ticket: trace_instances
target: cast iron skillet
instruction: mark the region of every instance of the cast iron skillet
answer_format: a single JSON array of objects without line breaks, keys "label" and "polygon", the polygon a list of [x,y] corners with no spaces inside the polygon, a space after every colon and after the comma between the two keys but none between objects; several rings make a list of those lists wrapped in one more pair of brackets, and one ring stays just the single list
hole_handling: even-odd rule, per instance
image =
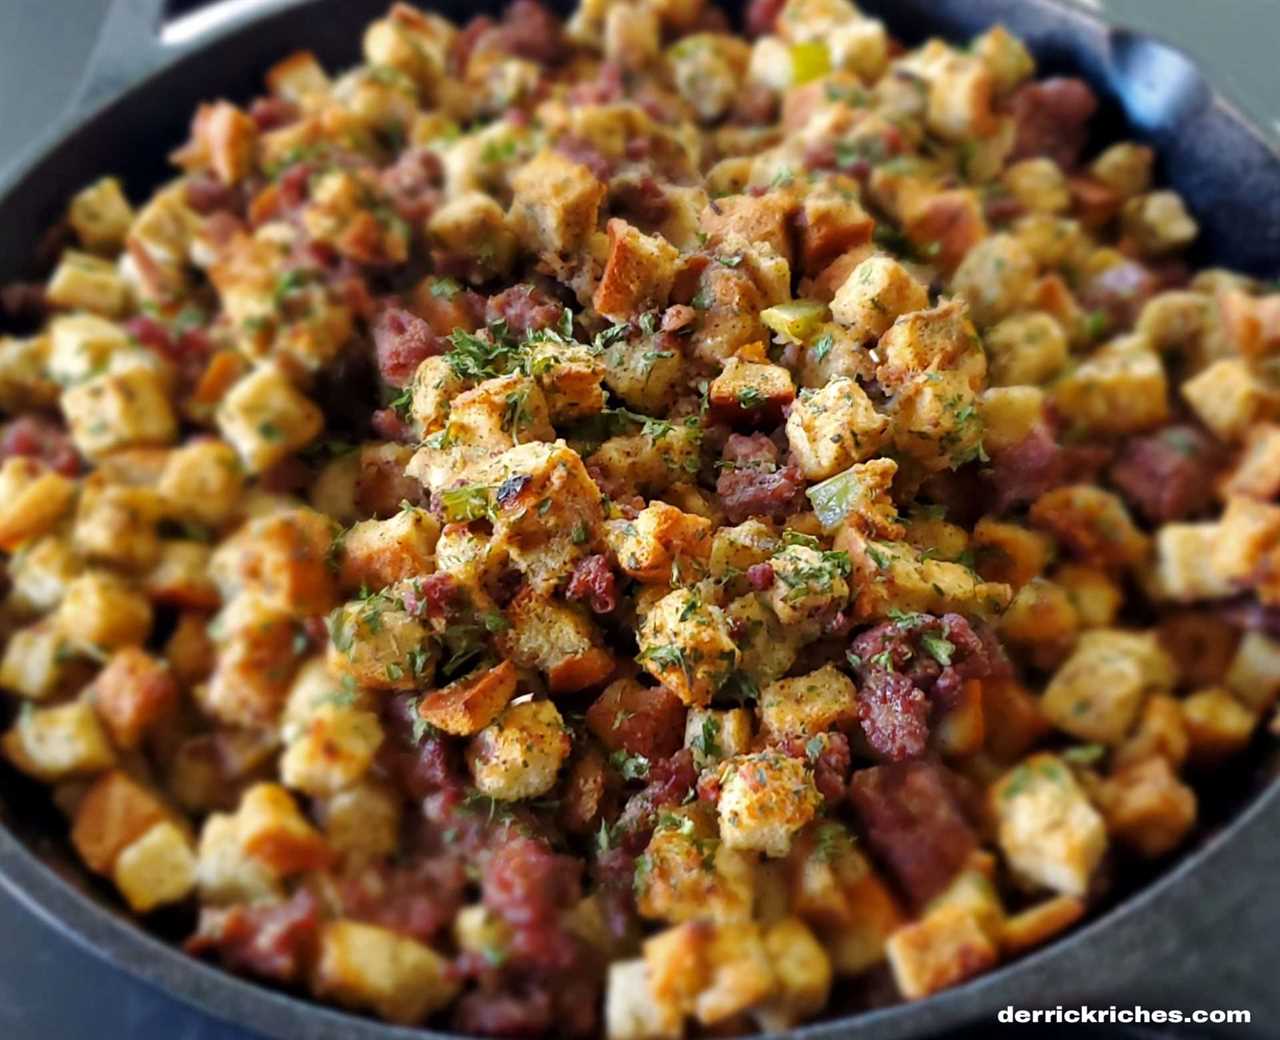
[{"label": "cast iron skillet", "polygon": [[[1256,1030],[1267,1031],[1267,1010],[1280,1014],[1275,995],[1241,982],[1233,967],[1243,958],[1269,957],[1275,943],[1256,900],[1269,899],[1280,865],[1274,834],[1280,833],[1280,794],[1260,753],[1230,775],[1224,794],[1205,799],[1210,828],[1177,865],[1063,940],[968,984],[926,1000],[818,1023],[794,1032],[805,1039],[928,1037],[966,1022],[988,1021],[1005,1005],[1028,1008],[1080,1002],[1178,1008],[1252,1005]],[[362,26],[385,10],[389,0],[225,0],[164,27],[165,0],[114,0],[73,110],[0,183],[0,282],[35,273],[35,243],[60,216],[70,195],[103,172],[122,174],[136,198],[169,173],[164,156],[184,135],[197,102],[219,95],[241,100],[260,92],[262,71],[290,50],[309,47],[332,69],[357,61]],[[863,9],[885,18],[896,35],[913,42],[933,33],[963,39],[999,20],[1029,43],[1046,71],[1080,73],[1110,104],[1101,132],[1131,132],[1159,149],[1165,177],[1187,198],[1204,231],[1198,261],[1213,261],[1274,278],[1280,265],[1280,155],[1207,85],[1186,57],[1155,40],[1105,26],[1093,12],[1064,0],[859,0]],[[65,823],[36,786],[6,769],[0,772],[0,883],[45,920],[108,962],[218,1017],[265,1035],[320,1040],[409,1040],[434,1034],[378,1024],[250,983],[192,959],[123,916],[105,887],[87,877],[64,842]],[[456,19],[500,7],[502,0],[431,0],[430,6]],[[160,917],[153,929],[173,939],[187,922]],[[1223,950],[1224,922],[1241,941]],[[1219,949],[1203,948],[1206,935],[1216,935]],[[1266,960],[1257,970],[1266,978],[1274,965]]]}]

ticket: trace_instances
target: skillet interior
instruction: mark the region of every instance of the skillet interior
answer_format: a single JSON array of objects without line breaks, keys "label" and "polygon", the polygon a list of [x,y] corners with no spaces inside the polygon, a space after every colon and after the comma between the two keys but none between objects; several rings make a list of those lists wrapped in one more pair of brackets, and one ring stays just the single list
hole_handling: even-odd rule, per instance
[{"label": "skillet interior", "polygon": [[[1199,75],[1178,53],[1142,37],[1107,29],[1089,15],[1053,0],[863,0],[862,8],[885,19],[893,32],[910,43],[933,33],[964,38],[999,20],[1027,41],[1048,73],[1068,70],[1085,76],[1108,103],[1097,132],[1112,137],[1128,130],[1155,145],[1162,155],[1162,175],[1184,195],[1204,229],[1196,261],[1213,261],[1274,277],[1280,252],[1280,158],[1211,93]],[[330,68],[356,61],[361,27],[384,10],[388,0],[311,0],[228,35],[141,84],[90,117],[22,176],[0,203],[0,280],[42,274],[35,244],[60,217],[67,197],[106,171],[122,175],[132,196],[139,197],[170,173],[163,156],[186,135],[190,113],[201,99],[221,95],[241,100],[261,91],[261,71],[289,49],[312,48]],[[114,961],[221,1015],[278,1035],[382,1037],[425,1035],[355,1020],[334,1011],[295,1002],[188,960],[173,950],[142,939],[134,926],[115,919],[116,902],[105,887],[87,878],[64,840],[65,825],[40,788],[7,769],[0,771],[0,821],[58,875],[111,914],[96,910],[55,883],[0,831],[0,880],[19,890],[57,924]],[[1007,1000],[1011,978],[1050,969],[1055,953],[1093,941],[1106,918],[1038,954],[957,991],[858,1021],[862,1035],[922,1035]],[[1254,801],[1250,815],[1280,816],[1278,798],[1257,797],[1272,770],[1263,748],[1233,766],[1229,781],[1204,799],[1205,832],[1240,828],[1240,809]],[[438,0],[433,7],[457,20],[502,6],[500,1]],[[1134,874],[1111,900],[1128,916],[1140,912],[1146,896],[1125,900],[1151,878]],[[154,932],[173,939],[191,923],[175,914],[154,921]],[[1203,839],[1173,873],[1186,874],[1206,852]],[[839,1022],[804,1030],[807,1035],[839,1033]]]}]

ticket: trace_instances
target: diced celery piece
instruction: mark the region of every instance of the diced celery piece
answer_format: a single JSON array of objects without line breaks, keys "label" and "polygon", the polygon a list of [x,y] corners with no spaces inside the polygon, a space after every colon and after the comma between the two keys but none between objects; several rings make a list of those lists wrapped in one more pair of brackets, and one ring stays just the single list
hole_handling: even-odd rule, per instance
[{"label": "diced celery piece", "polygon": [[826,304],[815,300],[798,300],[765,309],[760,315],[762,322],[772,331],[791,342],[803,345],[816,331],[818,326],[827,319],[828,313]]},{"label": "diced celery piece", "polygon": [[830,55],[826,44],[821,41],[811,41],[793,44],[791,48],[792,76],[792,85],[801,85],[823,77],[831,71]]},{"label": "diced celery piece", "polygon": [[806,494],[812,504],[815,514],[825,530],[831,530],[839,526],[844,519],[854,510],[861,497],[861,487],[857,476],[851,468],[806,489]]}]

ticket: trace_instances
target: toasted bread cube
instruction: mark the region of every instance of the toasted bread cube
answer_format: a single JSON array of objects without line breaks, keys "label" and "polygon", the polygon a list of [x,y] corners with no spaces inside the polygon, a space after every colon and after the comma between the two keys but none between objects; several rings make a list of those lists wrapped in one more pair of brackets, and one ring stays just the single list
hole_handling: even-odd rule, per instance
[{"label": "toasted bread cube", "polygon": [[70,505],[75,494],[75,483],[28,456],[12,455],[0,465],[0,548],[11,553],[22,543],[48,532],[58,521]]},{"label": "toasted bread cube", "polygon": [[383,593],[361,600],[354,600],[338,608],[329,618],[330,644],[328,651],[328,665],[338,676],[349,676],[358,685],[377,689],[410,690],[429,680],[435,664],[436,652],[428,641],[428,631],[420,621],[407,613],[393,598]]},{"label": "toasted bread cube", "polygon": [[1188,603],[1225,598],[1234,594],[1236,589],[1232,582],[1214,567],[1214,548],[1221,539],[1221,524],[1216,522],[1198,523],[1170,523],[1162,525],[1156,532],[1154,569],[1152,575],[1152,586],[1159,598]]},{"label": "toasted bread cube", "polygon": [[1150,147],[1130,142],[1120,142],[1104,150],[1090,165],[1090,172],[1093,177],[1125,198],[1142,194],[1150,188],[1155,154]]},{"label": "toasted bread cube", "polygon": [[1056,896],[1006,918],[1000,937],[1000,948],[1007,954],[1018,954],[1044,943],[1080,920],[1086,909],[1084,901],[1072,896]]},{"label": "toasted bread cube", "polygon": [[837,378],[818,391],[802,391],[786,422],[787,438],[795,460],[809,480],[823,480],[877,454],[889,431],[889,419],[878,412],[859,384],[852,379]]},{"label": "toasted bread cube", "polygon": [[1104,570],[1074,563],[1068,563],[1058,566],[1052,573],[1052,579],[1064,588],[1076,610],[1081,628],[1109,627],[1113,624],[1124,599],[1124,595],[1120,587]]},{"label": "toasted bread cube", "polygon": [[1181,766],[1188,756],[1189,738],[1183,707],[1185,703],[1167,694],[1153,694],[1147,698],[1137,725],[1127,740],[1115,749],[1110,761],[1113,767],[1119,768],[1154,755],[1163,756],[1176,768]]},{"label": "toasted bread cube", "polygon": [[988,331],[984,341],[988,353],[991,385],[996,386],[1015,386],[1025,384],[1046,384],[1061,372],[1068,360],[1068,341],[1061,324],[1043,310],[1006,317]]},{"label": "toasted bread cube", "polygon": [[336,598],[330,555],[334,530],[328,518],[309,508],[275,508],[251,520],[217,548],[211,563],[211,574],[227,601],[245,592],[282,611],[301,616],[323,614],[331,608]]},{"label": "toasted bread cube", "polygon": [[856,338],[862,341],[879,338],[900,315],[928,308],[928,298],[925,288],[898,261],[886,256],[872,256],[859,264],[838,289],[831,305],[832,317],[850,330]]},{"label": "toasted bread cube", "polygon": [[606,440],[588,460],[593,472],[599,473],[602,486],[634,488],[636,493],[651,497],[665,491],[673,484],[687,481],[701,467],[700,450],[701,428],[687,423],[647,424],[643,433],[613,437]]},{"label": "toasted bread cube", "polygon": [[196,858],[187,835],[173,822],[166,820],[156,824],[120,852],[113,870],[113,879],[133,911],[137,913],[147,913],[160,906],[185,900],[196,887]]},{"label": "toasted bread cube", "polygon": [[440,526],[436,519],[424,509],[410,507],[385,520],[372,519],[359,522],[342,535],[339,553],[339,579],[344,589],[353,590],[363,587],[376,590],[406,579],[426,576],[434,570],[434,549],[439,537]]},{"label": "toasted bread cube", "polygon": [[[1056,407],[1068,421],[1091,432],[1116,435],[1140,432],[1166,422],[1169,415],[1166,374],[1160,358],[1153,352],[1146,350],[1125,350],[1095,354],[1057,382],[1053,389],[1053,400]],[[1182,384],[1184,397],[1189,395],[1188,389],[1199,377]]]},{"label": "toasted bread cube", "polygon": [[254,594],[243,594],[235,597],[216,618],[213,625],[217,648],[213,671],[206,685],[194,691],[201,709],[225,725],[249,728],[268,726],[275,722],[287,695],[299,654],[307,648],[299,644],[298,625],[292,617],[268,601]]},{"label": "toasted bread cube", "polygon": [[1246,437],[1242,453],[1220,488],[1223,497],[1247,496],[1265,500],[1272,500],[1280,496],[1280,425],[1272,423],[1260,423],[1251,429]]},{"label": "toasted bread cube", "polygon": [[816,928],[832,956],[837,972],[843,975],[856,975],[883,960],[885,940],[903,921],[892,897],[844,825],[830,820],[809,827],[796,838],[786,864],[791,909]]},{"label": "toasted bread cube", "polygon": [[550,690],[554,693],[570,693],[592,686],[606,679],[613,671],[615,664],[612,654],[602,645],[599,631],[586,614],[576,607],[556,599],[540,596],[527,587],[519,593],[508,609],[507,616],[510,627],[499,636],[498,641],[504,655],[522,667],[537,669],[545,675]]},{"label": "toasted bread cube", "polygon": [[1063,213],[1069,209],[1072,201],[1066,178],[1061,169],[1055,161],[1046,157],[1037,157],[1022,160],[1011,165],[1005,170],[1001,180],[1004,187],[1030,212]]},{"label": "toasted bread cube", "polygon": [[172,814],[156,794],[119,769],[113,769],[99,776],[76,807],[70,839],[80,857],[91,870],[107,876],[111,873],[121,852],[157,824],[169,820]]},{"label": "toasted bread cube", "polygon": [[551,701],[522,701],[508,706],[497,719],[471,738],[466,750],[467,762],[477,789],[487,796],[504,801],[515,801],[542,796],[554,786],[558,771],[568,757],[571,747],[571,741],[560,714]]},{"label": "toasted bread cube", "polygon": [[712,523],[703,517],[684,512],[664,502],[654,500],[632,520],[614,520],[606,523],[606,538],[619,565],[628,575],[645,584],[667,586],[678,576],[698,575],[704,567],[712,547]]},{"label": "toasted bread cube", "polygon": [[1113,493],[1091,484],[1075,484],[1058,487],[1041,495],[1032,505],[1029,514],[1032,524],[1047,530],[1077,555],[1089,562],[1105,565],[1120,566],[1136,564],[1145,560],[1149,549],[1149,541],[1135,525],[1123,500]]},{"label": "toasted bread cube", "polygon": [[249,474],[261,473],[311,441],[323,429],[324,419],[319,408],[296,389],[280,369],[271,363],[257,368],[234,384],[217,409],[217,422],[221,434],[236,450]]},{"label": "toasted bread cube", "polygon": [[1214,575],[1229,586],[1235,583],[1249,583],[1275,552],[1280,540],[1280,506],[1240,496],[1229,499],[1217,527],[1216,536],[1210,543],[1209,563]]},{"label": "toasted bread cube", "polygon": [[753,736],[753,713],[747,708],[720,709],[692,708],[686,713],[684,746],[692,750],[695,764],[700,769],[732,757],[749,753]]},{"label": "toasted bread cube", "polygon": [[1176,681],[1175,665],[1151,633],[1134,633],[1111,629],[1096,629],[1082,634],[1074,652],[1053,675],[1040,702],[1045,714],[1057,727],[1081,739],[1111,745],[1121,742],[1136,719],[1145,696],[1153,692],[1169,692]]},{"label": "toasted bread cube", "polygon": [[982,681],[982,691],[985,746],[990,755],[1000,763],[1009,763],[1022,757],[1049,732],[1050,726],[1040,709],[1038,697],[1033,696],[1017,679],[990,677]]},{"label": "toasted bread cube", "polygon": [[230,445],[220,440],[210,438],[191,441],[175,449],[168,455],[157,488],[171,514],[217,528],[227,521],[240,503],[245,481],[238,457]]},{"label": "toasted bread cube", "polygon": [[723,763],[719,772],[722,790],[718,805],[721,839],[729,848],[762,852],[773,858],[785,856],[790,848],[793,835],[813,818],[821,802],[810,772],[803,761],[770,751],[734,757]]},{"label": "toasted bread cube", "polygon": [[1013,872],[1029,881],[1062,894],[1080,897],[1086,893],[1091,878],[1107,847],[1107,829],[1102,817],[1092,806],[1069,768],[1054,754],[1039,753],[1029,757],[993,785],[990,796],[991,807],[998,824],[998,843]]},{"label": "toasted bread cube", "polygon": [[771,525],[760,519],[750,519],[735,526],[723,526],[716,529],[714,533],[708,562],[709,576],[723,580],[733,571],[745,572],[753,565],[767,561],[779,545],[777,533]]},{"label": "toasted bread cube", "polygon": [[63,253],[59,263],[48,281],[45,291],[46,300],[53,306],[86,311],[112,318],[122,315],[129,306],[129,287],[112,262],[88,253],[67,249]]},{"label": "toasted bread cube", "polygon": [[648,672],[690,706],[705,706],[738,664],[739,652],[730,634],[728,621],[722,609],[704,600],[696,590],[678,589],[666,595],[652,607],[641,623],[638,634],[639,654],[637,659]]},{"label": "toasted bread cube", "polygon": [[966,55],[957,55],[944,63],[930,82],[926,119],[930,131],[946,140],[959,141],[988,137],[995,131],[995,119],[992,110],[994,79],[984,62]]},{"label": "toasted bread cube", "polygon": [[1102,783],[1098,798],[1109,830],[1116,840],[1148,858],[1156,858],[1169,852],[1180,844],[1195,823],[1197,808],[1196,796],[1192,789],[1180,781],[1165,758],[1155,756],[1122,768]]},{"label": "toasted bread cube", "polygon": [[297,51],[273,65],[264,76],[269,91],[274,95],[296,103],[303,103],[314,95],[327,93],[330,85],[328,76],[314,54],[309,51]]},{"label": "toasted bread cube", "polygon": [[1247,631],[1241,639],[1225,676],[1225,686],[1251,710],[1262,713],[1274,704],[1280,691],[1280,643],[1259,631]]},{"label": "toasted bread cube", "polygon": [[318,707],[306,723],[302,733],[289,742],[280,761],[280,778],[287,787],[315,796],[331,794],[355,783],[367,772],[383,739],[383,730],[375,713],[332,703]]},{"label": "toasted bread cube", "polygon": [[927,914],[918,921],[901,928],[890,936],[886,944],[886,952],[897,986],[905,999],[920,999],[961,982],[992,967],[998,961],[998,951],[972,911],[962,906],[946,905]]},{"label": "toasted bread cube", "polygon": [[1239,441],[1258,423],[1275,418],[1280,412],[1280,393],[1251,369],[1244,359],[1232,357],[1215,360],[1182,384],[1181,393],[1196,415],[1219,439],[1230,443]]},{"label": "toasted bread cube", "polygon": [[49,365],[52,337],[46,333],[26,338],[0,336],[0,405],[8,414],[15,414],[29,408],[50,408],[55,407],[62,388],[50,377]]},{"label": "toasted bread cube", "polygon": [[748,421],[757,424],[763,421],[780,420],[784,409],[795,400],[795,390],[790,372],[784,367],[762,361],[748,360],[744,352],[728,359],[720,373],[711,383],[708,389],[708,402],[714,415],[732,424]]},{"label": "toasted bread cube", "polygon": [[139,746],[145,733],[165,718],[177,703],[179,692],[171,670],[167,663],[136,647],[125,647],[116,651],[90,687],[94,706],[106,725],[116,746],[124,750],[133,750]]},{"label": "toasted bread cube", "polygon": [[603,274],[591,302],[597,312],[614,322],[628,321],[647,311],[660,310],[666,306],[676,272],[679,250],[660,235],[646,235],[622,219],[614,218],[608,221],[609,251]]},{"label": "toasted bread cube", "polygon": [[1044,391],[1037,387],[1018,386],[991,388],[982,393],[979,403],[979,411],[982,420],[984,449],[993,453],[1004,451],[1024,441],[1043,420],[1045,397]]},{"label": "toasted bread cube", "polygon": [[279,877],[326,867],[331,859],[331,851],[323,837],[302,814],[290,793],[280,784],[263,782],[252,785],[243,795],[235,815],[238,838],[245,854],[257,860]]},{"label": "toasted bread cube", "polygon": [[857,716],[857,691],[852,681],[832,665],[828,664],[806,675],[776,681],[762,690],[758,708],[764,737],[772,743],[791,737],[809,738],[838,726],[854,722]]},{"label": "toasted bread cube", "polygon": [[70,581],[84,571],[84,562],[72,548],[68,538],[55,534],[50,534],[30,541],[12,554],[9,563],[9,576],[12,583],[11,594],[14,605],[24,612],[45,613],[53,610],[60,602]]},{"label": "toasted bread cube", "polygon": [[967,253],[953,276],[952,288],[968,302],[974,322],[983,328],[995,325],[1019,306],[1030,289],[1037,272],[1034,260],[1020,241],[1011,234],[1000,233],[983,240]]},{"label": "toasted bread cube", "polygon": [[417,711],[421,718],[433,727],[455,736],[472,736],[493,722],[516,694],[517,678],[515,664],[510,661],[504,661],[491,668],[483,669],[455,681],[444,687],[426,693],[418,700]]},{"label": "toasted bread cube", "polygon": [[209,573],[212,554],[211,547],[202,542],[183,539],[166,539],[160,543],[158,559],[142,579],[143,589],[152,600],[160,604],[199,609],[216,609],[220,602],[219,592]]},{"label": "toasted bread cube", "polygon": [[990,854],[983,851],[974,854],[971,860],[972,865],[959,871],[945,888],[929,901],[925,908],[926,914],[946,906],[958,907],[968,910],[993,942],[998,942],[1004,925],[1005,913],[999,894],[993,882],[995,858]]},{"label": "toasted bread cube", "polygon": [[83,700],[54,707],[24,710],[0,741],[0,748],[13,765],[23,772],[47,783],[94,774],[110,767],[115,762],[115,754],[92,706]]},{"label": "toasted bread cube", "polygon": [[637,341],[623,339],[609,344],[603,353],[604,380],[608,387],[630,407],[646,413],[662,412],[666,403],[673,397],[684,367],[683,353],[667,344],[658,342],[656,336]]},{"label": "toasted bread cube", "polygon": [[114,251],[120,249],[133,218],[132,210],[117,178],[104,176],[83,189],[73,197],[68,210],[68,220],[84,248],[101,252]]},{"label": "toasted bread cube", "polygon": [[433,240],[452,257],[464,258],[468,264],[466,273],[469,281],[480,283],[509,274],[517,252],[517,240],[506,213],[493,197],[481,191],[467,191],[446,202],[433,212],[428,222],[428,231]]},{"label": "toasted bread cube", "polygon": [[701,32],[686,36],[667,50],[667,57],[675,87],[703,123],[713,122],[730,110],[741,87],[749,57],[749,50],[746,42],[727,33]]},{"label": "toasted bread cube", "polygon": [[1007,583],[1017,588],[1039,576],[1050,561],[1053,551],[1052,542],[1043,534],[1014,523],[1003,522],[990,517],[982,517],[973,528],[972,546],[976,560],[976,568],[986,579]]},{"label": "toasted bread cube", "polygon": [[324,801],[321,810],[326,841],[346,865],[371,863],[392,855],[399,845],[402,801],[400,795],[385,784],[374,780],[365,780],[335,793]]},{"label": "toasted bread cube", "polygon": [[312,985],[316,995],[346,1006],[371,1010],[387,1021],[407,1025],[418,1023],[428,1015],[450,1003],[460,987],[450,976],[446,959],[421,943],[381,927],[348,920],[335,920],[324,925],[321,931],[318,958],[312,975]]},{"label": "toasted bread cube", "polygon": [[96,460],[110,452],[129,447],[165,445],[177,439],[177,423],[164,381],[154,369],[141,366],[132,366],[120,371],[104,373],[66,390],[61,399],[61,407],[78,450],[88,458]]},{"label": "toasted bread cube", "polygon": [[561,440],[548,443],[524,443],[505,452],[495,460],[489,477],[497,487],[517,488],[516,493],[499,495],[489,552],[505,552],[533,590],[547,596],[573,571],[578,561],[590,553],[601,537],[603,520],[601,493],[579,456]]},{"label": "toasted bread cube", "polygon": [[684,1033],[682,1012],[670,1004],[657,1001],[653,996],[648,965],[642,957],[633,959],[613,961],[609,966],[605,994],[604,1019],[606,1040],[678,1040]]},{"label": "toasted bread cube", "polygon": [[513,199],[508,219],[522,246],[531,253],[553,257],[564,256],[584,248],[596,225],[598,211],[606,192],[605,186],[586,167],[556,152],[544,151],[522,167],[512,177]]},{"label": "toasted bread cube", "polygon": [[424,359],[418,366],[411,383],[411,394],[410,413],[418,429],[424,436],[442,430],[446,423],[452,400],[461,394],[466,387],[466,383],[453,370],[446,355],[436,355]]},{"label": "toasted bread cube", "polygon": [[544,395],[552,423],[567,422],[599,414],[605,406],[605,397],[602,385],[606,372],[605,363],[586,347],[548,339],[529,345],[527,354],[529,367]]},{"label": "toasted bread cube", "polygon": [[129,348],[129,337],[119,325],[93,314],[67,314],[51,320],[49,324],[49,376],[64,386],[70,386],[104,373],[113,358]]},{"label": "toasted bread cube", "polygon": [[253,169],[259,127],[251,117],[229,101],[220,100],[198,106],[192,125],[190,141],[171,156],[172,160],[190,171],[209,169],[225,185],[233,185],[244,179]]},{"label": "toasted bread cube", "polygon": [[1203,764],[1212,764],[1241,751],[1247,746],[1259,721],[1259,715],[1246,706],[1228,691],[1220,687],[1212,687],[1192,693],[1181,702],[1181,718],[1185,725],[1191,760]]},{"label": "toasted bread cube", "polygon": [[1176,192],[1166,190],[1152,192],[1132,198],[1125,205],[1122,215],[1122,222],[1125,232],[1137,245],[1144,255],[1156,257],[1181,250],[1190,245],[1199,234],[1199,226],[1187,211],[1182,199]]},{"label": "toasted bread cube", "polygon": [[836,535],[836,548],[848,553],[852,571],[850,583],[857,591],[853,601],[855,614],[860,618],[881,619],[889,617],[890,611],[944,613],[952,611],[988,617],[998,615],[1010,602],[1013,592],[1007,584],[982,581],[966,567],[960,564],[931,558],[922,550],[905,542],[888,542],[868,538],[847,525]]},{"label": "toasted bread cube", "polygon": [[767,1000],[777,990],[777,980],[758,925],[751,922],[716,923],[691,920],[648,938],[643,947],[654,1002],[663,1008],[675,1008],[677,1016],[692,1014],[704,1025],[715,1025]]},{"label": "toasted bread cube", "polygon": [[197,847],[196,880],[201,903],[219,906],[280,897],[284,893],[275,872],[260,860],[248,855],[242,843],[237,816],[215,812],[207,818],[201,830]]},{"label": "toasted bread cube", "polygon": [[126,570],[145,570],[158,561],[160,546],[157,527],[163,504],[152,488],[102,483],[95,476],[85,481],[77,507],[72,537],[74,547],[92,561],[116,566]]},{"label": "toasted bread cube", "polygon": [[47,618],[15,631],[10,635],[0,661],[0,687],[17,695],[37,701],[48,699],[53,695],[71,688],[84,671],[83,665],[76,661],[73,649],[61,631]]},{"label": "toasted bread cube", "polygon": [[1058,583],[1037,576],[1021,586],[999,621],[999,632],[1002,638],[1027,655],[1039,667],[1052,667],[1069,651],[1078,631],[1079,625],[1077,613],[1066,591]]},{"label": "toasted bread cube", "polygon": [[750,855],[733,849],[719,842],[714,814],[709,808],[696,805],[660,812],[656,827],[637,870],[635,889],[637,911],[645,918],[673,923],[706,918],[717,921],[750,920],[755,890],[754,863]]},{"label": "toasted bread cube", "polygon": [[774,969],[777,984],[775,996],[755,1013],[762,1028],[772,1031],[785,1029],[798,1024],[818,1014],[826,1006],[834,973],[830,957],[808,926],[797,917],[787,917],[768,926],[764,934],[764,943]]},{"label": "toasted bread cube", "polygon": [[73,579],[54,617],[57,625],[69,642],[111,650],[131,644],[142,644],[151,628],[152,611],[146,597],[123,579],[106,571],[91,570]]}]

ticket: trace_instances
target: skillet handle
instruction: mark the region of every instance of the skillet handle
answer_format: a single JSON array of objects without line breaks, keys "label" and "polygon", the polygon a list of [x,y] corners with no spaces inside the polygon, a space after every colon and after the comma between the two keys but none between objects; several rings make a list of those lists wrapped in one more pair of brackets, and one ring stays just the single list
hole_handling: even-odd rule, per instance
[{"label": "skillet handle", "polygon": [[224,0],[199,6],[194,10],[170,21],[166,18],[170,0],[111,0],[97,41],[92,51],[85,72],[68,108],[70,117],[83,116],[147,77],[204,45],[210,40],[272,11],[292,6],[302,0]]}]

